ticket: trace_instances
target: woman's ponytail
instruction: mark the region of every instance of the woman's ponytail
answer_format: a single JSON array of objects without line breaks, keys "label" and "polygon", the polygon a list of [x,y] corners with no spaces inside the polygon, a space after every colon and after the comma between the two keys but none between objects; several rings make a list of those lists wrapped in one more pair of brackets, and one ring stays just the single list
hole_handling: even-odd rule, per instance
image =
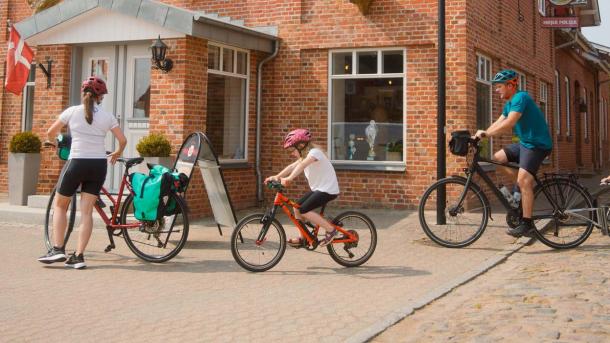
[{"label": "woman's ponytail", "polygon": [[85,114],[85,118],[87,122],[87,123],[91,125],[93,120],[94,100],[94,96],[90,91],[86,90],[84,93],[83,98],[83,102]]}]

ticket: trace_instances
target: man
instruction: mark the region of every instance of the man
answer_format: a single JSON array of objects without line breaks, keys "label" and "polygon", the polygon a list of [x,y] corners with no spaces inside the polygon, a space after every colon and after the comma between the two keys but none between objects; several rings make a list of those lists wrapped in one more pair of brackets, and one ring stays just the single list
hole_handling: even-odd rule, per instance
[{"label": "man", "polygon": [[512,70],[503,70],[496,74],[492,82],[496,87],[496,91],[502,100],[506,101],[502,114],[487,130],[478,130],[476,134],[478,138],[498,136],[502,134],[510,134],[513,130],[519,139],[519,143],[508,145],[494,154],[494,160],[502,163],[513,162],[520,164],[518,172],[510,168],[510,173],[517,178],[517,182],[521,190],[523,214],[522,221],[518,227],[507,229],[507,234],[516,237],[524,235],[531,236],[531,230],[535,229],[531,219],[533,210],[534,197],[533,188],[535,183],[534,176],[537,172],[543,160],[551,153],[552,145],[549,129],[543,114],[527,92],[518,90],[518,74]]}]

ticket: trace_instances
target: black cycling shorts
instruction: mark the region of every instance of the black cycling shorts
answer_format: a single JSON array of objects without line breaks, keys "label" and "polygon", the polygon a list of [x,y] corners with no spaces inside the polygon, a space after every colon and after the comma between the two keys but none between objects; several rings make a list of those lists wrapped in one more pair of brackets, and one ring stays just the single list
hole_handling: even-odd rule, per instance
[{"label": "black cycling shorts", "polygon": [[300,205],[299,210],[301,214],[309,212],[316,208],[321,207],[331,201],[337,198],[338,194],[329,194],[324,192],[318,191],[309,191],[296,202]]},{"label": "black cycling shorts", "polygon": [[60,175],[57,186],[57,190],[59,194],[70,197],[74,195],[79,186],[81,186],[81,192],[83,192],[95,195],[99,195],[101,189],[105,181],[107,169],[107,159],[70,159],[64,166]]},{"label": "black cycling shorts", "polygon": [[518,143],[514,143],[516,144],[511,144],[503,148],[509,162],[518,163],[520,168],[525,170],[535,176],[540,166],[546,157],[550,154],[552,150],[541,149],[537,148],[530,149]]}]

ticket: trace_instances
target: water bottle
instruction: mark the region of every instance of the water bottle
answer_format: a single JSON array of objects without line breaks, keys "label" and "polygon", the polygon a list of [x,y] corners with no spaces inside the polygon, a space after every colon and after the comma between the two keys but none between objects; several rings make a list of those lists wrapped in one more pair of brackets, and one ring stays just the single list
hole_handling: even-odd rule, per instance
[{"label": "water bottle", "polygon": [[507,187],[501,184],[500,183],[499,188],[500,192],[502,193],[510,205],[510,206],[515,207],[517,207],[516,201],[514,199]]},{"label": "water bottle", "polygon": [[513,187],[513,198],[517,205],[521,202],[521,194],[519,186],[516,183]]}]

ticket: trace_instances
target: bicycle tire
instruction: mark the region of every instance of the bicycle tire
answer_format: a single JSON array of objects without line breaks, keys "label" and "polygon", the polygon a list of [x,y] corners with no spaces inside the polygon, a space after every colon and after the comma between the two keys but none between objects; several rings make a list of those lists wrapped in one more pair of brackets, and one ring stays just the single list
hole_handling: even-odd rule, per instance
[{"label": "bicycle tire", "polygon": [[[140,227],[133,229],[123,229],[122,233],[126,243],[130,250],[138,257],[148,262],[157,263],[165,262],[176,256],[182,249],[187,241],[189,230],[188,208],[182,197],[174,193],[170,193],[170,199],[174,200],[176,204],[176,214],[165,216],[153,222],[142,222],[137,220],[133,214],[133,194],[130,194],[125,201],[121,209],[120,220],[121,224],[140,222]],[[177,240],[174,239],[170,240],[173,234],[179,234]],[[144,251],[145,248],[154,251],[158,253]],[[165,227],[167,223],[171,223],[168,229]]]},{"label": "bicycle tire", "polygon": [[[53,204],[56,192],[56,188],[53,188],[47,206],[45,215],[44,238],[45,247],[49,250],[53,247],[53,222],[52,217],[54,213],[54,208]],[[69,240],[69,238],[73,230],[75,222],[76,210],[76,194],[74,194],[71,201],[69,208],[70,213],[68,217],[66,231],[63,246],[65,248]]]},{"label": "bicycle tire", "polygon": [[[538,240],[549,247],[556,249],[567,249],[576,247],[583,243],[589,236],[593,230],[593,223],[584,221],[580,224],[575,216],[566,215],[564,211],[569,210],[576,210],[580,207],[590,208],[594,207],[591,197],[586,189],[568,179],[559,178],[547,181],[536,187],[534,194],[534,213],[533,217],[545,216],[544,212],[549,212],[548,216],[551,222],[541,225],[540,220],[536,220],[536,226],[535,235]],[[560,206],[559,211],[554,211],[551,205],[540,200],[541,194],[546,197],[544,187]],[[560,236],[560,229],[564,235],[570,226],[582,231],[576,234],[573,239],[567,240]],[[589,219],[593,221],[595,213],[587,210]],[[588,216],[583,213],[582,216]]]},{"label": "bicycle tire", "polygon": [[[354,243],[332,243],[327,246],[327,250],[332,259],[339,264],[346,267],[356,267],[361,265],[368,261],[372,256],[376,248],[377,240],[377,233],[376,228],[372,220],[364,214],[356,211],[349,211],[338,214],[333,220],[333,224],[341,226],[348,231],[355,232],[358,237],[358,242]],[[357,255],[352,251],[362,243],[366,244],[366,232],[370,233],[369,244],[365,246],[364,252],[361,257],[353,258]],[[335,239],[341,239],[343,234],[339,232]],[[341,247],[344,253],[336,248]],[[355,256],[350,257],[351,253]]]},{"label": "bicycle tire", "polygon": [[[466,185],[466,179],[454,176],[442,179],[431,185],[424,193],[421,198],[418,210],[420,225],[427,236],[436,243],[444,247],[451,248],[461,248],[472,244],[479,239],[485,230],[489,217],[489,207],[487,199],[479,187],[474,184],[470,184],[465,197],[464,201],[468,202],[466,207],[462,204],[457,208],[452,208],[449,196],[455,197],[454,204],[458,199]],[[473,223],[467,226],[476,226],[474,230],[470,230],[472,233],[465,235],[465,239],[454,239],[442,237],[434,231],[442,229],[453,231],[458,229],[448,228],[450,219],[456,222],[456,226],[460,225],[461,218],[467,219],[474,218]],[[447,224],[433,224],[437,227],[433,227],[432,221],[436,219],[436,197],[434,192],[438,190],[442,186],[446,186],[446,202],[445,213]],[[466,211],[472,211],[472,214],[465,214]],[[451,208],[458,212],[450,212]],[[450,185],[453,189],[447,189]]]},{"label": "bicycle tire", "polygon": [[[234,260],[243,268],[252,272],[263,272],[272,268],[280,262],[286,250],[286,237],[284,229],[277,219],[273,218],[269,224],[269,227],[262,245],[256,242],[260,232],[263,227],[263,219],[266,214],[260,213],[248,216],[239,221],[231,236],[231,250]],[[267,251],[276,251],[274,255],[266,262],[261,261]],[[272,242],[269,238],[273,238]],[[247,257],[252,256],[252,258]]]}]

